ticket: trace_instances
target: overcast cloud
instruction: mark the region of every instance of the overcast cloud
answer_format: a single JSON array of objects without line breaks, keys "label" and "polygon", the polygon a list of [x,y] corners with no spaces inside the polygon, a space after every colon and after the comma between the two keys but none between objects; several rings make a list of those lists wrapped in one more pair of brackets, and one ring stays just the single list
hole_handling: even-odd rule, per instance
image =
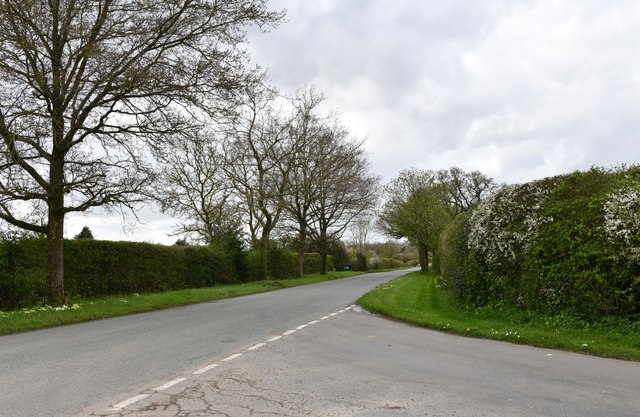
[{"label": "overcast cloud", "polygon": [[[388,180],[407,167],[438,169],[458,166],[466,170],[479,170],[504,183],[522,182],[579,169],[640,162],[640,116],[640,3],[636,1],[568,0],[514,1],[394,0],[272,0],[272,9],[287,9],[288,22],[266,34],[251,33],[249,49],[254,62],[268,69],[271,78],[282,93],[291,93],[307,84],[314,84],[327,95],[327,108],[339,110],[344,124],[357,137],[366,138],[373,172]],[[72,233],[77,233],[83,224],[89,224],[97,238],[142,240],[167,243],[176,240],[166,236],[172,222],[147,213],[140,214],[145,225],[136,226],[134,234],[123,235],[121,224],[115,231],[112,223],[102,228],[105,219],[75,218]]]}]

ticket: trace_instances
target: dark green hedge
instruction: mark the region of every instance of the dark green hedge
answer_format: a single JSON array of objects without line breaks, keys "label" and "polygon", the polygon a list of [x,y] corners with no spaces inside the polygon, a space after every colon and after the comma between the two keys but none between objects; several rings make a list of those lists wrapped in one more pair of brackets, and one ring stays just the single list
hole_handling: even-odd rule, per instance
[{"label": "dark green hedge", "polygon": [[[144,293],[189,288],[209,287],[213,285],[247,281],[256,279],[257,255],[252,252],[247,253],[217,247],[179,246],[166,246],[135,242],[119,242],[92,240],[66,240],[65,245],[65,287],[68,297],[92,297],[117,294]],[[0,241],[0,309],[7,310],[42,304],[46,299],[46,239],[29,238],[28,239]],[[295,277],[296,255],[292,252],[273,249],[270,253],[270,276],[280,279]],[[315,254],[305,254],[305,273],[319,272],[319,256]]]},{"label": "dark green hedge", "polygon": [[[296,277],[297,253],[289,250],[284,250],[273,246],[269,249],[268,268],[270,277],[276,279],[291,279]],[[250,251],[247,256],[247,264],[248,268],[247,275],[247,280],[252,281],[257,280],[259,275],[259,267],[260,263],[259,256],[257,251]],[[304,259],[304,274],[311,274],[320,272],[320,256],[316,253],[306,253]],[[333,264],[331,256],[327,257],[327,271],[333,270]]]},{"label": "dark green hedge", "polygon": [[[203,287],[235,282],[240,279],[232,258],[222,250],[210,247],[166,246],[134,242],[120,242],[89,240],[66,240],[65,245],[65,290],[70,297],[89,297],[125,293],[144,293],[176,289]],[[0,241],[0,308],[9,309],[37,304],[44,301],[46,292],[45,277],[45,264],[46,241],[42,239],[26,239],[18,241]]]},{"label": "dark green hedge", "polygon": [[588,318],[616,315],[640,316],[640,168],[636,167],[608,170],[594,168],[589,170],[506,188],[484,202],[474,211],[455,220],[443,234],[440,251],[443,281],[460,301],[471,304],[505,303],[518,307],[551,313],[566,311]]}]

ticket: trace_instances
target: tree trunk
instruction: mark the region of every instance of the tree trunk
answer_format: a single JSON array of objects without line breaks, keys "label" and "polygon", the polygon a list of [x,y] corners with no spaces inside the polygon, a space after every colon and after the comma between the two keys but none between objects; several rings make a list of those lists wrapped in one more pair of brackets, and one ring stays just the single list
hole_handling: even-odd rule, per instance
[{"label": "tree trunk", "polygon": [[327,266],[327,256],[326,249],[322,248],[323,249],[319,249],[320,261],[320,274],[322,275],[326,275],[327,271],[326,272]]},{"label": "tree trunk", "polygon": [[429,263],[428,254],[428,248],[426,244],[419,243],[418,246],[419,255],[421,271],[424,273],[428,273],[429,271],[429,266],[428,261]]},{"label": "tree trunk", "polygon": [[266,280],[268,277],[268,237],[265,241],[264,236],[259,241],[259,250],[260,266],[258,276],[258,280]]},{"label": "tree trunk", "polygon": [[47,236],[47,278],[49,290],[49,302],[53,305],[62,305],[66,303],[66,296],[64,286],[64,241],[63,237],[64,231],[64,211],[59,207],[50,207],[48,220],[49,228],[49,232]]},{"label": "tree trunk", "polygon": [[47,268],[47,279],[49,290],[49,302],[53,305],[62,305],[66,303],[66,296],[64,286],[64,219],[65,215],[64,208],[64,156],[54,152],[54,156],[51,162],[49,176],[50,189],[48,197]]},{"label": "tree trunk", "polygon": [[320,237],[318,244],[319,244],[318,252],[320,256],[320,275],[326,275],[327,271],[326,272],[327,266],[327,244],[326,233],[321,232]]},{"label": "tree trunk", "polygon": [[306,238],[306,225],[300,224],[299,240],[297,258],[296,272],[296,276],[300,278],[304,276],[304,258]]}]

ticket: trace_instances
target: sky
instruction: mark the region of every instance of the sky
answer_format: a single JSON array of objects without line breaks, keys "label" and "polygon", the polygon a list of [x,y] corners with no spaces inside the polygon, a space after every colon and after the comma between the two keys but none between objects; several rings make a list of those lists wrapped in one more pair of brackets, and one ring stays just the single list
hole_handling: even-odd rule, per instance
[{"label": "sky", "polygon": [[[592,167],[640,163],[640,2],[634,0],[504,0],[270,0],[270,9],[287,11],[286,22],[266,33],[250,30],[247,48],[254,62],[266,69],[274,85],[285,95],[311,84],[326,95],[325,108],[339,112],[342,122],[355,138],[365,139],[372,172],[388,181],[405,168],[442,169],[456,166],[468,171],[478,170],[502,183],[518,183]],[[70,238],[87,224],[98,239],[137,240],[158,243],[174,243],[177,237],[167,235],[174,221],[147,209],[138,212],[140,224],[98,210],[66,220]]]}]

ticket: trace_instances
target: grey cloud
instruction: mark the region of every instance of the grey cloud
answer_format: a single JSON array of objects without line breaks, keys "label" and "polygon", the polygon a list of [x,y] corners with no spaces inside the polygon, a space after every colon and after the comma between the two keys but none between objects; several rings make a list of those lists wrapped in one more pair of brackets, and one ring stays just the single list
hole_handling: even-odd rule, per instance
[{"label": "grey cloud", "polygon": [[248,49],[254,61],[267,68],[274,83],[286,94],[312,82],[328,96],[328,107],[339,109],[348,128],[358,137],[366,136],[374,172],[388,179],[409,166],[434,169],[458,166],[464,169],[478,169],[506,183],[520,182],[597,165],[607,166],[640,161],[640,116],[640,24],[640,3],[634,0],[603,1],[599,0],[480,0],[476,1],[406,0],[272,0],[271,9],[289,8],[289,22],[265,35],[251,31]]}]

